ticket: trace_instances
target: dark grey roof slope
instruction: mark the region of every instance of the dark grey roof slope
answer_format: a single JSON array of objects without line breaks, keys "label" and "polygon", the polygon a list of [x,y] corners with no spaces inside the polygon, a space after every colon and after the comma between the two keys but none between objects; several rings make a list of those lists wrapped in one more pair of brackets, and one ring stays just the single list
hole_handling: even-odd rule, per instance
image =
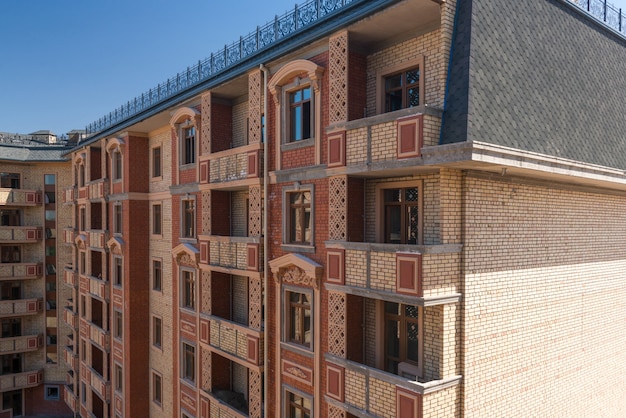
[{"label": "dark grey roof slope", "polygon": [[[466,38],[457,39],[451,67],[451,82],[442,142],[480,141],[613,168],[626,169],[626,101],[626,41],[572,5],[560,0],[471,0],[471,32]],[[456,35],[470,33],[460,14]],[[467,100],[467,120],[463,115],[463,100]],[[450,103],[451,98],[461,103]]]},{"label": "dark grey roof slope", "polygon": [[0,160],[8,161],[27,162],[59,162],[69,160],[62,155],[70,149],[66,146],[49,145],[45,146],[30,146],[16,145],[0,144]]}]

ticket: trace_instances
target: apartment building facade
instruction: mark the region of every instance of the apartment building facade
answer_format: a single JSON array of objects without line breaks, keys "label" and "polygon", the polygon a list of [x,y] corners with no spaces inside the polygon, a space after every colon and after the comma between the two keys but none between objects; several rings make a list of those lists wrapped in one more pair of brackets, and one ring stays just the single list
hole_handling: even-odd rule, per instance
[{"label": "apartment building facade", "polygon": [[[611,29],[574,3],[558,0],[534,0],[518,5],[502,0],[444,1],[422,0],[310,1],[89,126],[93,135],[68,153],[74,185],[64,191],[64,206],[73,209],[75,225],[65,230],[64,241],[75,249],[63,272],[73,291],[68,319],[76,339],[65,354],[70,367],[64,400],[81,417],[320,417],[583,416],[594,414],[617,417],[624,407],[625,292],[624,204],[623,113],[619,95],[626,83],[616,72],[626,53],[626,42],[621,30]],[[592,62],[599,63],[604,71],[588,73]]]},{"label": "apartment building facade", "polygon": [[66,417],[71,416],[71,412],[63,400],[67,369],[63,359],[63,348],[73,337],[64,319],[69,314],[63,308],[66,300],[72,297],[70,291],[64,286],[62,266],[72,261],[71,248],[63,244],[60,232],[65,225],[72,225],[71,212],[61,207],[61,191],[73,183],[69,175],[70,162],[61,155],[70,149],[64,144],[49,145],[38,141],[39,137],[6,135],[0,141],[0,273],[0,319],[2,323],[2,334],[0,338],[0,358],[3,366],[0,375],[0,417],[10,417],[51,415]]}]

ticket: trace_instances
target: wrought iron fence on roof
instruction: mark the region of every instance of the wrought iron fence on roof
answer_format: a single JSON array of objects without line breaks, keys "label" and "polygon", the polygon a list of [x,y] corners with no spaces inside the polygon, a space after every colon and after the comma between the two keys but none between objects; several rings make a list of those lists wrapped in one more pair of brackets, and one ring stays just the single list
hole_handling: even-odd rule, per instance
[{"label": "wrought iron fence on roof", "polygon": [[102,131],[162,102],[167,99],[199,83],[207,80],[246,58],[310,25],[332,13],[336,12],[351,3],[363,2],[367,0],[310,0],[302,4],[295,5],[294,9],[264,25],[235,42],[212,54],[203,60],[170,78],[90,124],[86,125],[86,134],[92,135]]},{"label": "wrought iron fence on roof", "polygon": [[568,0],[572,3],[584,10],[597,19],[605,23],[609,27],[618,32],[626,36],[626,17],[623,13],[621,8],[618,8],[611,4],[606,0]]}]

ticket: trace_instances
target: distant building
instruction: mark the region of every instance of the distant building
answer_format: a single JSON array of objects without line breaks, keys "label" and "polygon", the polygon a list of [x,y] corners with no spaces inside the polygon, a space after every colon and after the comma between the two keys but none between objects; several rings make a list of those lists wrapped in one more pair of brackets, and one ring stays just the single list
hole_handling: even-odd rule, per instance
[{"label": "distant building", "polygon": [[[57,248],[57,272],[63,272],[64,326],[71,329],[60,355],[69,367],[63,397],[74,413],[82,417],[255,417],[521,417],[622,416],[626,408],[626,181],[624,104],[626,44],[621,16],[602,2],[479,0],[322,0],[307,2],[89,125],[68,151],[69,168],[60,162],[56,189],[65,184],[57,225],[68,225],[58,237],[68,246]],[[19,178],[27,188],[38,190],[30,174]],[[40,355],[30,371],[46,370]],[[27,208],[41,214],[44,203]],[[35,290],[22,296],[43,299]]]},{"label": "distant building", "polygon": [[68,311],[63,308],[72,295],[70,289],[63,285],[63,266],[72,263],[72,248],[63,244],[63,227],[73,224],[71,207],[61,205],[61,192],[72,184],[70,161],[62,155],[70,149],[63,145],[55,145],[54,135],[41,131],[28,135],[8,135],[3,133],[0,143],[0,319],[2,326],[0,341],[0,358],[2,366],[0,377],[0,416],[18,417],[42,415],[64,417],[73,416],[64,401],[64,390],[68,368],[63,358],[68,339],[74,338],[70,327],[66,324]]}]

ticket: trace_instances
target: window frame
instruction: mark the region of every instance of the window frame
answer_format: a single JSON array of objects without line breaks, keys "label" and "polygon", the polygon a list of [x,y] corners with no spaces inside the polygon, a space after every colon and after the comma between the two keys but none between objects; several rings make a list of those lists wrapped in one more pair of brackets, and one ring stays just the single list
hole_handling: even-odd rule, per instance
[{"label": "window frame", "polygon": [[[188,310],[195,312],[197,307],[196,288],[196,271],[188,268],[180,268],[180,293],[181,291],[180,300],[180,308]],[[187,288],[189,283],[189,289]]]},{"label": "window frame", "polygon": [[[196,199],[195,195],[188,195],[181,200],[181,210],[180,214],[181,218],[180,227],[180,235],[181,239],[186,240],[192,240],[196,239],[197,235],[196,226],[197,217],[196,208]],[[186,205],[190,203],[193,206],[189,209]],[[188,214],[191,214],[191,219],[188,219]]]},{"label": "window frame", "polygon": [[119,363],[115,362],[114,363],[115,385],[115,391],[119,393],[123,392],[123,368]]},{"label": "window frame", "polygon": [[[163,392],[162,391],[163,385],[163,381],[161,373],[155,372],[157,371],[152,370],[151,389],[151,401],[160,407],[162,407]],[[157,390],[156,380],[158,379],[159,383],[158,388],[158,400],[156,395],[157,393],[156,388]]]},{"label": "window frame", "polygon": [[[283,189],[283,212],[284,216],[282,218],[283,240],[282,246],[284,250],[311,252],[315,251],[315,194],[314,185],[308,184],[306,185],[298,185],[291,187],[287,187]],[[309,206],[310,214],[310,241],[291,241],[292,229],[292,217],[293,219],[291,196],[296,193],[310,193],[310,202]],[[305,213],[307,207],[303,206]]]},{"label": "window frame", "polygon": [[163,335],[163,325],[162,318],[156,315],[152,315],[151,340],[151,345],[159,350],[163,349],[162,339]]},{"label": "window frame", "polygon": [[113,182],[118,182],[123,180],[123,155],[119,147],[115,147],[115,148],[111,150],[111,177]]},{"label": "window frame", "polygon": [[[411,246],[424,244],[424,184],[423,180],[415,180],[413,181],[405,181],[382,183],[377,184],[375,189],[377,213],[376,214],[376,235],[378,243],[394,245],[402,245]],[[418,195],[417,205],[418,211],[418,235],[417,242],[413,244],[400,243],[400,244],[387,243],[386,238],[386,226],[387,222],[386,215],[386,207],[391,205],[386,205],[384,196],[385,190],[398,189],[407,189],[416,187]]]},{"label": "window frame", "polygon": [[[181,341],[181,358],[180,379],[195,384],[196,378],[196,346],[192,343],[185,341]],[[189,348],[192,350],[190,358],[189,356],[189,351],[185,348]],[[191,358],[192,363],[190,369],[188,363]],[[190,377],[189,372],[191,375]]]},{"label": "window frame", "polygon": [[[419,67],[420,73],[420,79],[418,84],[419,92],[419,104],[417,107],[425,105],[425,71],[424,56],[420,56],[405,62],[396,64],[379,69],[376,74],[376,114],[382,114],[387,113],[385,103],[386,99],[385,78],[414,69]],[[395,111],[405,110],[406,106],[403,108]]]},{"label": "window frame", "polygon": [[120,201],[113,203],[113,232],[115,235],[119,235],[123,234],[123,207]]},{"label": "window frame", "polygon": [[163,206],[161,202],[151,204],[151,216],[152,220],[151,225],[151,234],[154,236],[162,236],[163,221]]},{"label": "window frame", "polygon": [[[283,92],[284,96],[285,110],[283,116],[283,123],[285,127],[284,136],[284,144],[294,144],[315,139],[315,104],[313,87],[309,78],[298,79],[292,84],[285,86]],[[303,109],[302,114],[302,123],[297,126],[301,131],[302,137],[298,139],[294,124],[292,112],[297,109]],[[308,90],[308,99],[304,98],[294,103],[291,99],[299,92],[303,93]],[[304,106],[308,106],[308,136],[304,137],[306,115],[304,111]]]},{"label": "window frame", "polygon": [[113,313],[113,320],[114,334],[114,338],[115,338],[119,340],[123,340],[123,331],[124,327],[123,322],[123,313],[120,311],[114,308]]},{"label": "window frame", "polygon": [[151,180],[157,180],[162,179],[163,175],[162,170],[163,169],[162,162],[162,149],[161,145],[157,145],[151,149]]},{"label": "window frame", "polygon": [[[314,351],[314,329],[315,325],[314,320],[314,293],[312,289],[286,285],[283,288],[283,307],[282,311],[283,319],[282,324],[284,324],[282,335],[282,341],[290,346],[299,348],[308,351]],[[302,315],[298,325],[298,329],[294,329],[292,334],[292,326],[296,321],[292,313],[292,307],[306,310],[306,305],[301,303],[292,303],[291,298],[291,294],[298,294],[307,296],[309,301],[308,307],[309,325],[307,330],[305,323],[306,314]],[[301,342],[295,337],[299,333],[302,337]],[[310,342],[306,343],[306,336],[308,332]]]},{"label": "window frame", "polygon": [[[60,389],[59,385],[50,384],[46,384],[45,386],[44,384],[44,400],[48,400],[57,401],[61,399],[60,393]],[[50,395],[49,392],[50,389],[54,389],[57,393],[55,397],[55,395]]]},{"label": "window frame", "polygon": [[[418,331],[418,358],[417,362],[407,358],[406,353],[407,349],[406,332],[402,332],[399,344],[399,354],[397,367],[400,363],[406,363],[416,370],[416,378],[423,378],[424,339],[423,335],[424,329],[424,309],[422,306],[406,304],[399,301],[380,300],[377,307],[378,311],[378,316],[381,322],[381,328],[382,338],[379,339],[380,343],[381,361],[380,368],[390,373],[394,373],[388,367],[391,356],[387,354],[387,332],[388,320],[398,317],[399,329],[406,330],[407,321],[417,323]],[[400,315],[388,313],[385,308],[385,303],[394,303],[402,307]],[[411,317],[407,320],[404,314],[404,306],[410,306],[417,309],[417,319],[413,320]],[[400,375],[397,369],[395,374]],[[406,376],[402,376],[406,378],[413,378]]]},{"label": "window frame", "polygon": [[[163,264],[162,259],[152,258],[152,291],[162,292],[163,268]],[[158,268],[156,267],[158,262]]]},{"label": "window frame", "polygon": [[113,278],[113,285],[119,287],[123,287],[124,277],[124,271],[123,258],[119,256],[113,255],[111,262],[112,266],[111,271]]},{"label": "window frame", "polygon": [[[181,167],[196,165],[197,160],[197,150],[198,140],[197,142],[198,131],[195,123],[190,120],[192,119],[188,119],[179,125],[180,141],[179,140],[180,158],[180,163]],[[187,135],[187,133],[193,131],[193,135]],[[194,149],[189,149],[190,145]]]},{"label": "window frame", "polygon": [[[285,386],[283,389],[282,416],[286,418],[292,418],[296,416],[301,417],[308,417],[310,418],[314,416],[314,397],[290,386]],[[300,414],[296,414],[295,416],[291,414],[291,408],[295,401],[291,398],[301,398],[303,405],[306,400],[311,408],[308,409],[304,408],[304,405],[301,406],[296,404],[294,405],[300,410]]]}]

